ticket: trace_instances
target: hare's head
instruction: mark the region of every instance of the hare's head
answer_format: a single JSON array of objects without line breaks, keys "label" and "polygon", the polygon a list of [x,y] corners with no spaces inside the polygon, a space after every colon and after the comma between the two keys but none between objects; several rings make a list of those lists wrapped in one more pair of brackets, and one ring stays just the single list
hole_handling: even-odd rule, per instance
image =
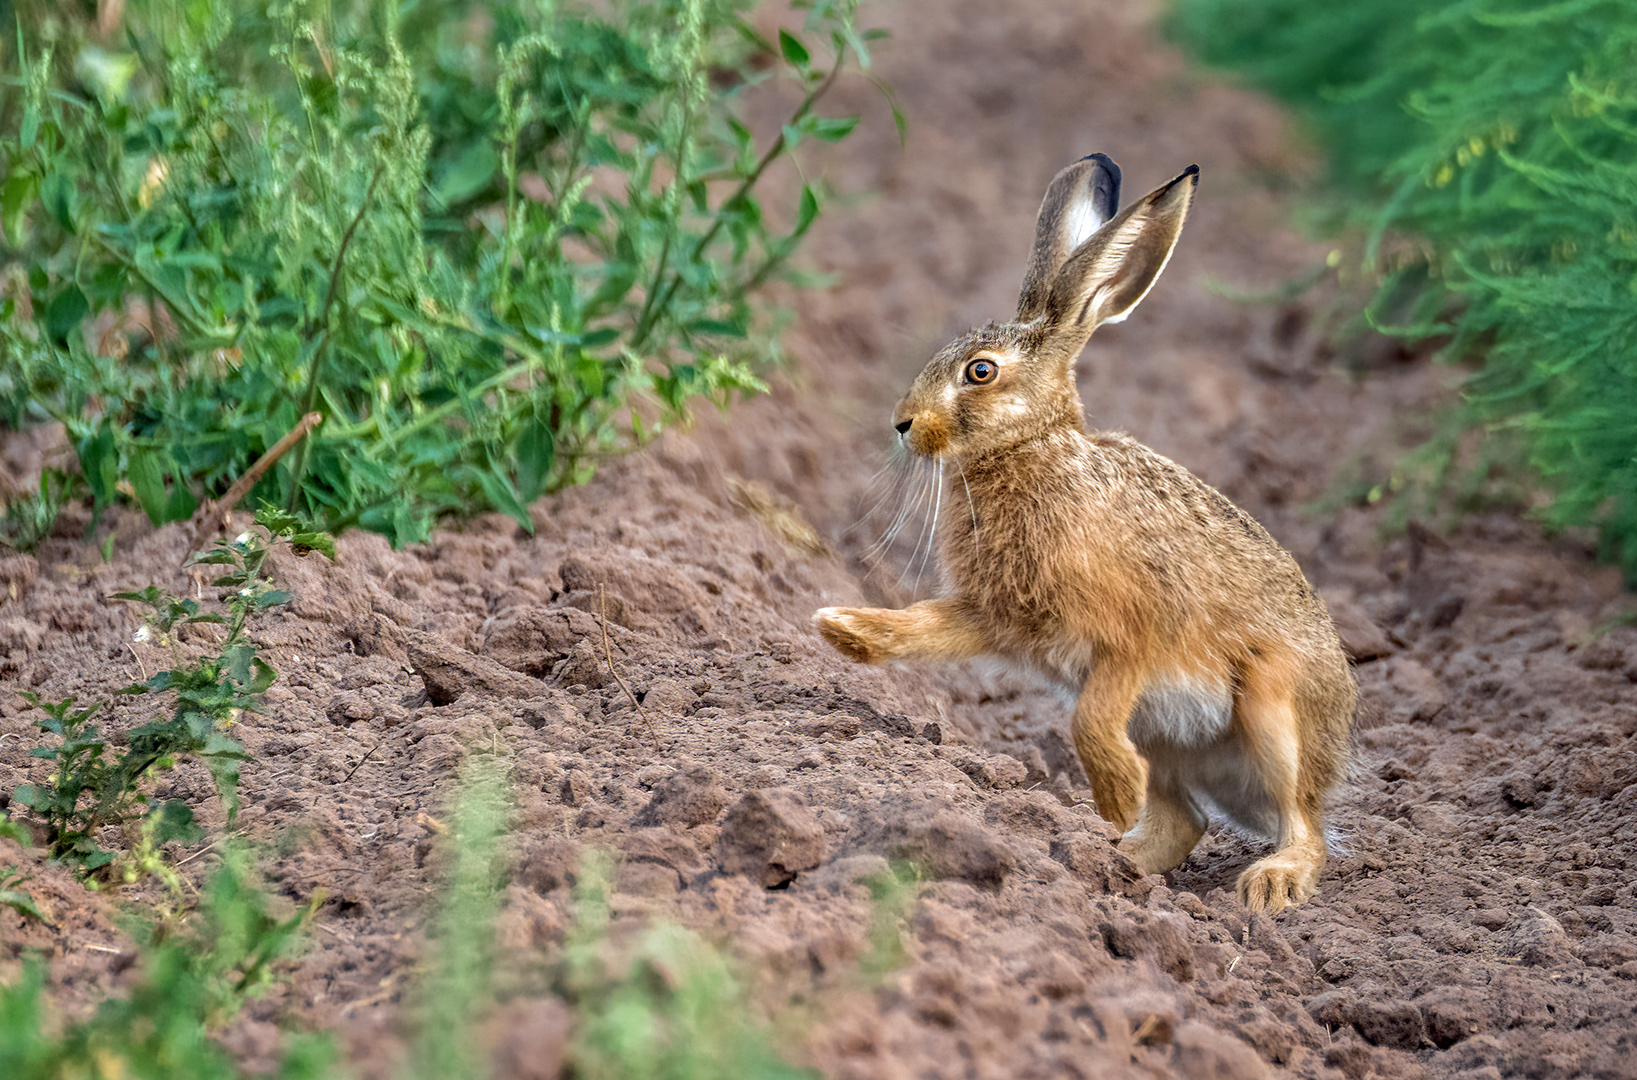
[{"label": "hare's head", "polygon": [[1121,171],[1103,154],[1093,154],[1062,170],[1049,186],[1039,213],[1033,246],[1014,321],[974,329],[947,345],[930,360],[895,409],[893,421],[904,443],[917,454],[967,456],[1002,449],[1066,425],[1079,429],[1083,417],[1074,375],[1075,361],[1097,325],[1123,320],[1148,292],[1171,256],[1189,207],[1199,171],[1195,165],[1117,214]]}]

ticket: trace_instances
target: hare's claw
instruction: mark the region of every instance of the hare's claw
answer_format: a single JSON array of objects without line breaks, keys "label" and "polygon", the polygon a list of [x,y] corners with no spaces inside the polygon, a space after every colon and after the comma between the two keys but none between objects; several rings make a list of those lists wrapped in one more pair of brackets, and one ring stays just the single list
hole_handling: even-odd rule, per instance
[{"label": "hare's claw", "polygon": [[1249,909],[1267,914],[1276,914],[1288,906],[1303,904],[1316,893],[1321,866],[1288,852],[1281,852],[1255,863],[1241,874],[1236,885],[1241,902]]}]

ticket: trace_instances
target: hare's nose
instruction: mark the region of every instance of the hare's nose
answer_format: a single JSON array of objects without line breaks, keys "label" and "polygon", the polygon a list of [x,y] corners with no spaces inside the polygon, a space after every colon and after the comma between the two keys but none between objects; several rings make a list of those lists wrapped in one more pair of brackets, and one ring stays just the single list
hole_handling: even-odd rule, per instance
[{"label": "hare's nose", "polygon": [[913,418],[909,418],[897,423],[894,426],[896,431],[900,434],[905,434],[911,429],[913,422]]}]

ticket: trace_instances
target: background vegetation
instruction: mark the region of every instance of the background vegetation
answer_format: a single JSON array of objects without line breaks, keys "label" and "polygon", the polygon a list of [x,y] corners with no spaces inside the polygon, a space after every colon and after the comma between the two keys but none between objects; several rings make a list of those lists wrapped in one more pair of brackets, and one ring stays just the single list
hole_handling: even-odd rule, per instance
[{"label": "background vegetation", "polygon": [[[1513,445],[1551,496],[1542,516],[1556,526],[1596,527],[1604,553],[1637,582],[1637,23],[1627,0],[1363,0],[1334,6],[1285,0],[1175,0],[1174,34],[1208,62],[1235,69],[1295,105],[1331,158],[1335,227],[1359,230],[1366,269],[1381,282],[1367,314],[1378,328],[1404,338],[1441,344],[1444,357],[1475,363],[1453,431],[1478,428],[1491,446],[1474,460],[1482,470]],[[1422,455],[1447,480],[1461,467],[1448,435]]]},{"label": "background vegetation", "polygon": [[[588,6],[509,0],[278,0],[226,3],[132,0],[116,27],[97,27],[94,3],[17,2],[16,32],[1,47],[0,114],[0,424],[16,427],[55,418],[65,424],[96,509],[131,496],[155,523],[188,517],[314,409],[325,423],[261,480],[253,494],[335,531],[353,524],[386,533],[395,544],[422,539],[439,515],[496,508],[532,529],[525,506],[543,492],[585,479],[605,456],[641,443],[700,396],[719,402],[759,387],[773,323],[753,300],[777,276],[820,210],[820,191],[805,184],[769,215],[755,197],[770,164],[809,139],[843,139],[857,118],[824,116],[814,107],[848,63],[868,64],[865,39],[852,25],[853,0],[804,0],[805,26],[766,40],[745,17],[752,0],[631,0]],[[777,76],[798,86],[784,128],[759,140],[734,113],[745,89]],[[6,535],[30,536],[57,490],[5,517]]]}]

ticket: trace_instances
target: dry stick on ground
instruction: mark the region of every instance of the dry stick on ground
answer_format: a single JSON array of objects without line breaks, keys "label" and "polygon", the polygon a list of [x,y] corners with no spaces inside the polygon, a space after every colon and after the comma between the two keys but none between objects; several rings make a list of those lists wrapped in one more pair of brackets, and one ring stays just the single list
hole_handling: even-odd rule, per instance
[{"label": "dry stick on ground", "polygon": [[254,486],[264,473],[322,421],[322,414],[310,411],[298,421],[296,425],[248,469],[219,500],[207,500],[191,518],[190,525],[194,532],[186,557],[191,557],[203,544],[206,538],[227,526],[232,512],[238,503]]},{"label": "dry stick on ground", "polygon": [[658,732],[651,717],[643,710],[640,702],[618,672],[613,661],[609,636],[606,597],[606,586],[604,582],[598,581],[598,587],[600,611],[599,616],[606,661],[611,675],[630,700],[638,716],[642,718],[657,742]]},{"label": "dry stick on ground", "polygon": [[343,786],[350,781],[352,777],[384,743],[384,739],[368,750],[346,775],[338,786]]}]

